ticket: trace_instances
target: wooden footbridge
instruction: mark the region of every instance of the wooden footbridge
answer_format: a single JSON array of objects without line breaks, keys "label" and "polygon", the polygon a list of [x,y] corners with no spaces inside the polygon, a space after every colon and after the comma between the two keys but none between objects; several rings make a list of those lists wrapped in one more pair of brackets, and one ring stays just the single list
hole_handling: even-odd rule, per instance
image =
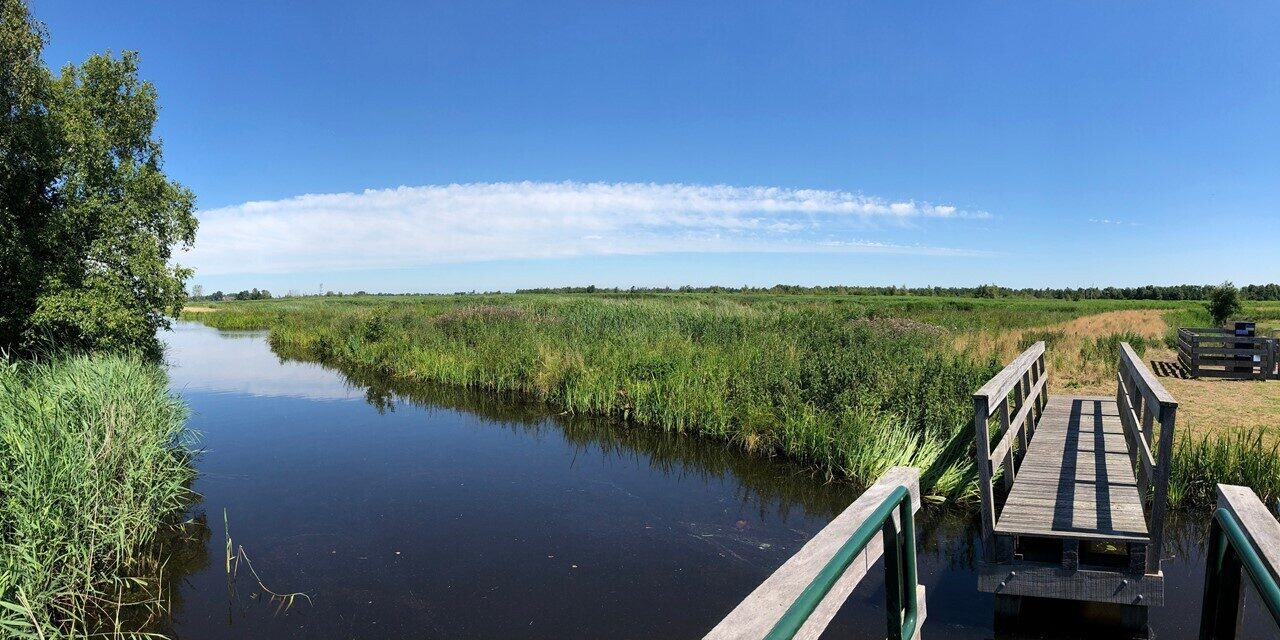
[{"label": "wooden footbridge", "polygon": [[[1031,346],[974,394],[975,433],[985,559],[980,571],[979,590],[996,593],[999,613],[1016,614],[1023,596],[1102,602],[1120,604],[1127,623],[1145,625],[1147,607],[1163,605],[1164,593],[1160,560],[1167,510],[1167,496],[1177,404],[1126,342],[1121,344],[1115,397],[1048,396],[1044,342]],[[997,444],[990,447],[993,428]]]},{"label": "wooden footbridge", "polygon": [[[1109,603],[1120,608],[1123,625],[1145,636],[1148,609],[1164,603],[1164,581],[1161,566],[1172,445],[1178,404],[1127,344],[1121,344],[1115,397],[1049,396],[1044,342],[1032,345],[974,394],[974,425],[984,545],[977,589],[996,594],[996,620],[1017,618],[1024,597]],[[920,639],[926,615],[925,588],[917,581],[913,513],[919,509],[919,471],[895,467],[748,596],[706,636],[715,639],[816,638],[878,558],[884,557],[888,639]],[[1234,639],[1241,602],[1241,577],[1247,575],[1280,628],[1280,525],[1249,489],[1220,485],[1206,575],[1201,640]]]}]

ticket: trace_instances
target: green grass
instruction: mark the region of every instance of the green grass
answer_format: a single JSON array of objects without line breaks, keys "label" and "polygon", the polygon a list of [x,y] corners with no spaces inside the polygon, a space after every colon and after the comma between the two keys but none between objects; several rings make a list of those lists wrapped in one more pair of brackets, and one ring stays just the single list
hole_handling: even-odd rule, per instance
[{"label": "green grass", "polygon": [[0,363],[0,617],[0,635],[9,638],[58,638],[122,632],[123,619],[135,623],[164,608],[158,581],[165,561],[155,542],[182,512],[190,496],[187,486],[192,476],[186,406],[167,392],[165,375],[158,366],[123,357],[93,356],[62,359],[47,363]]},{"label": "green grass", "polygon": [[997,362],[975,362],[949,348],[950,333],[977,327],[1018,328],[1146,304],[1110,301],[1000,300],[858,296],[779,296],[764,294],[563,295],[432,296],[315,298],[221,304],[218,312],[189,314],[193,318],[222,329],[270,328],[270,342],[280,354],[415,381],[426,381],[530,395],[574,413],[608,415],[670,431],[714,437],[764,455],[781,455],[814,466],[835,477],[869,483],[894,464],[921,466],[927,491],[940,500],[972,499],[971,393],[1001,366]]},{"label": "green grass", "polygon": [[[784,456],[819,469],[830,477],[868,483],[895,464],[921,467],[923,489],[937,500],[963,502],[975,499],[971,394],[1003,364],[956,352],[955,335],[968,332],[1021,332],[1022,342],[1062,340],[1065,334],[1043,328],[1087,315],[1122,309],[1161,309],[1173,326],[1204,323],[1202,303],[1104,300],[968,299],[931,297],[673,293],[669,294],[569,294],[305,298],[216,304],[217,311],[186,316],[221,329],[271,329],[270,344],[281,356],[318,361],[395,380],[438,383],[530,396],[572,413],[612,416],[675,433],[693,433],[729,442],[754,453]],[[1275,456],[1241,439],[1197,444],[1186,439],[1178,445],[1179,487],[1175,498],[1205,499],[1204,485],[1245,477],[1263,492],[1270,491],[1264,477],[1240,473],[1239,459],[1257,467]],[[1120,341],[1128,342],[1141,354],[1154,345],[1150,338],[1123,332],[1094,337],[1080,344],[1079,363],[1106,368],[1117,360]]]},{"label": "green grass", "polygon": [[1280,438],[1265,430],[1209,434],[1199,437],[1191,436],[1179,439],[1175,452],[1170,481],[1170,500],[1173,504],[1190,503],[1210,503],[1216,499],[1216,483],[1250,486],[1268,506],[1274,505],[1280,497]]}]

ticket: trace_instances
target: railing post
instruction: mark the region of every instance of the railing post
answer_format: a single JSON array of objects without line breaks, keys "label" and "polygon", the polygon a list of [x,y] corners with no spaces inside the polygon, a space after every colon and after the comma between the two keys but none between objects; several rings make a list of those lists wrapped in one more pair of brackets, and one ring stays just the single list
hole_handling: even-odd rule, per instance
[{"label": "railing post", "polygon": [[[1015,454],[1014,447],[1011,442],[1005,453],[1003,463],[1004,471],[1003,476],[1003,481],[1006,491],[1011,490],[1015,480],[1016,475]],[[1011,423],[1009,402],[1007,397],[1000,400],[999,405],[1000,438],[1004,438],[1009,432]]]},{"label": "railing post", "polygon": [[994,562],[994,531],[995,527],[994,500],[991,483],[992,468],[988,426],[990,414],[986,396],[974,396],[975,455],[975,464],[978,470],[979,489],[981,508],[980,520],[983,539],[984,554],[989,562]]},{"label": "railing post", "polygon": [[1153,497],[1151,525],[1151,544],[1148,550],[1147,561],[1147,573],[1155,573],[1159,571],[1163,550],[1164,531],[1167,512],[1167,496],[1172,464],[1172,455],[1177,409],[1177,403],[1160,404],[1160,431],[1158,464],[1155,468],[1155,493]]},{"label": "railing post", "polygon": [[1192,378],[1199,378],[1199,349],[1201,349],[1201,338],[1199,335],[1192,333]]},{"label": "railing post", "polygon": [[[886,521],[882,531],[884,550],[886,605],[887,629],[887,638],[894,639],[900,638],[902,633],[902,614],[904,599],[903,587],[905,583],[902,564],[903,541],[901,533],[892,518]],[[909,586],[914,589],[915,582]]]},{"label": "railing post", "polygon": [[1243,610],[1241,606],[1241,580],[1242,566],[1238,557],[1230,548],[1220,524],[1215,517],[1211,523],[1206,560],[1206,578],[1203,597],[1200,628],[1200,640],[1234,640]]},{"label": "railing post", "polygon": [[[1035,364],[1025,372],[1024,372],[1019,383],[1015,388],[1014,392],[1015,398],[1014,414],[1020,413],[1026,402],[1031,389],[1031,371],[1035,368]],[[1018,450],[1025,453],[1028,443],[1028,430],[1030,422],[1033,417],[1030,410],[1019,431],[1017,440]]]},{"label": "railing post", "polygon": [[[1044,407],[1048,407],[1048,380],[1044,380],[1044,386],[1036,396],[1036,420],[1033,424],[1027,426],[1039,425],[1039,420],[1044,414]],[[1032,379],[1032,384],[1038,384],[1040,380],[1048,375],[1048,371],[1044,370],[1044,352],[1036,360],[1036,366],[1032,366],[1032,370],[1037,372]],[[1028,431],[1027,440],[1036,434],[1036,429],[1033,428]]]}]

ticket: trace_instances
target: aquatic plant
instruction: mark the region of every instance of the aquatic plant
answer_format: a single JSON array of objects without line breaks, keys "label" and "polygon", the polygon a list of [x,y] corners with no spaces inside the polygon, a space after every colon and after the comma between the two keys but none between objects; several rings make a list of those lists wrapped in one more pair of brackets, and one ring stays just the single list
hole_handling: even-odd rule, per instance
[{"label": "aquatic plant", "polygon": [[870,482],[896,463],[935,469],[928,490],[947,500],[965,496],[969,453],[948,443],[971,423],[969,393],[991,373],[991,363],[974,364],[942,347],[947,335],[940,325],[874,320],[865,305],[787,300],[781,305],[776,297],[656,296],[504,296],[500,297],[423,297],[384,301],[274,301],[268,305],[224,305],[197,318],[218,327],[271,327],[270,343],[279,353],[412,381],[427,381],[531,396],[571,413],[607,415],[673,432],[712,436],[764,456],[779,455],[812,465],[830,477]]},{"label": "aquatic plant", "polygon": [[127,357],[73,357],[42,363],[7,363],[0,367],[0,541],[0,636],[18,638],[51,638],[135,632],[121,620],[137,621],[161,610],[165,600],[160,584],[166,556],[156,547],[157,536],[173,525],[188,503],[192,436],[184,427],[188,409],[166,390],[167,381],[160,367]]},{"label": "aquatic plant", "polygon": [[1189,435],[1178,440],[1175,450],[1170,482],[1170,502],[1174,504],[1185,503],[1212,503],[1216,498],[1216,484],[1220,483],[1247,486],[1253,489],[1266,505],[1275,505],[1280,496],[1280,434],[1264,429],[1220,433],[1209,433],[1199,436]]},{"label": "aquatic plant", "polygon": [[[348,371],[372,372],[406,382],[429,382],[530,396],[569,413],[613,416],[676,433],[694,433],[726,441],[760,455],[786,457],[814,467],[828,477],[867,483],[896,463],[922,467],[922,489],[936,500],[962,502],[975,499],[971,394],[1023,346],[1041,339],[1051,343],[1051,383],[1058,389],[1112,394],[1120,342],[1129,342],[1140,354],[1159,344],[1167,319],[1205,313],[1200,303],[1102,300],[1082,301],[906,297],[675,293],[671,294],[559,294],[311,298],[218,304],[215,311],[187,316],[223,329],[269,329],[272,347],[283,356],[325,362]],[[1231,477],[1190,462],[1203,483]]]}]

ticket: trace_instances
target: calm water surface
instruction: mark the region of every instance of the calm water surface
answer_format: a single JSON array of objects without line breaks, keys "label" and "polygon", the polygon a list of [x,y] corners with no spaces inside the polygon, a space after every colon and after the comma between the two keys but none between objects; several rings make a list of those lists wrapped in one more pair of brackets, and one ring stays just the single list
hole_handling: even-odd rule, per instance
[{"label": "calm water surface", "polygon": [[[697,638],[858,495],[850,486],[824,483],[794,466],[752,458],[715,443],[672,437],[607,421],[558,416],[539,405],[500,400],[488,394],[433,388],[390,388],[376,380],[357,381],[319,365],[279,360],[259,332],[228,333],[180,322],[167,337],[172,387],[190,403],[204,449],[195,488],[204,498],[194,511],[208,522],[207,540],[179,562],[171,633],[181,638]],[[992,638],[992,596],[976,592],[975,558],[980,554],[971,517],[928,511],[921,516],[920,576],[929,591],[925,638]],[[1156,638],[1195,638],[1203,568],[1197,528],[1185,526],[1166,552],[1167,606],[1152,613]],[[870,579],[845,606],[825,638],[872,638],[883,633],[883,584]],[[266,599],[244,566],[230,589],[224,563],[224,509],[235,545],[242,546],[266,586],[276,592],[303,591],[313,598],[281,612]],[[1108,612],[1049,607],[1034,616],[1052,623],[1026,633],[1031,637],[1106,637],[1087,625]],[[1253,638],[1274,635],[1255,610],[1247,619]]]}]

